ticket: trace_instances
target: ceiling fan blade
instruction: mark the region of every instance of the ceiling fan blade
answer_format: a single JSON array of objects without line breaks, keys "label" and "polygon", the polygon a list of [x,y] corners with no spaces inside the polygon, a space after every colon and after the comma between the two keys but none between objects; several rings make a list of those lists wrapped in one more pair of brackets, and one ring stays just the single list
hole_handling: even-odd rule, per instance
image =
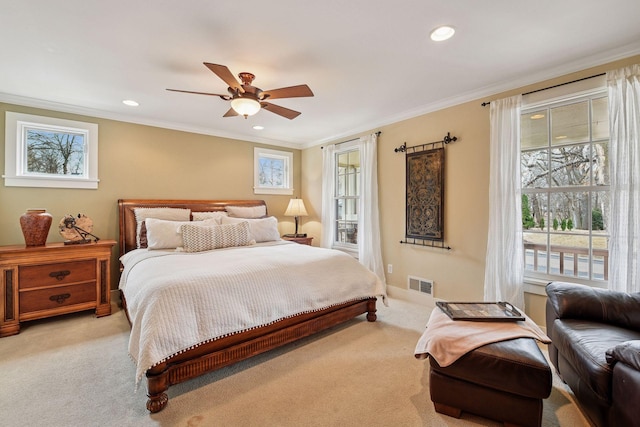
[{"label": "ceiling fan blade", "polygon": [[237,90],[241,93],[244,93],[242,86],[235,77],[226,66],[204,62],[204,65],[208,68],[226,83],[230,87]]},{"label": "ceiling fan blade", "polygon": [[203,92],[189,91],[185,90],[169,89],[165,89],[168,91],[179,92],[184,93],[195,94],[213,96],[217,96],[222,98],[229,99],[229,95],[224,95],[212,93]]},{"label": "ceiling fan blade", "polygon": [[231,117],[238,116],[238,113],[232,108],[231,108],[222,116],[225,117]]},{"label": "ceiling fan blade", "polygon": [[266,102],[261,102],[261,106],[268,111],[282,116],[291,120],[295,118],[301,114],[300,112],[283,107],[273,104]]},{"label": "ceiling fan blade", "polygon": [[314,95],[310,88],[305,84],[300,85],[264,91],[261,93],[264,99],[290,98],[297,97],[310,97],[314,96]]}]

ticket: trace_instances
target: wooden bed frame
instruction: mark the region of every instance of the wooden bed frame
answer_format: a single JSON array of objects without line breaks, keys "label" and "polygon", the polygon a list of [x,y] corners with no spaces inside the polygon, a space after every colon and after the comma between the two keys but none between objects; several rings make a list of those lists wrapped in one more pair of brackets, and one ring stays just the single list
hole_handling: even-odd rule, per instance
[{"label": "wooden bed frame", "polygon": [[[147,409],[153,413],[161,411],[168,403],[167,391],[170,386],[287,344],[347,321],[364,313],[368,321],[372,322],[376,320],[376,298],[368,298],[332,307],[321,311],[303,314],[252,330],[212,341],[170,358],[146,372],[148,394]],[[135,208],[169,207],[188,208],[193,212],[208,211],[224,211],[226,206],[267,206],[263,200],[164,200],[122,199],[118,201],[119,217],[119,238],[120,256],[131,250],[136,248],[136,229]],[[121,291],[122,304],[126,313],[126,301]]]}]

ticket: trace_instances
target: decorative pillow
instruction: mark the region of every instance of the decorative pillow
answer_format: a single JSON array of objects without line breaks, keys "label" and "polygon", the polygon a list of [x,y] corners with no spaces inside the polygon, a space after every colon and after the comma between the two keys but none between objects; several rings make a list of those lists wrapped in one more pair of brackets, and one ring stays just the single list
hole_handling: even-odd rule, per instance
[{"label": "decorative pillow", "polygon": [[197,225],[192,222],[191,224],[185,224],[180,227],[183,235],[184,249],[187,252],[198,252],[221,248],[244,246],[254,243],[250,237],[249,226],[247,222],[236,224],[219,225],[207,226]]},{"label": "decorative pillow", "polygon": [[277,227],[278,223],[277,219],[274,216],[260,219],[245,219],[226,217],[222,217],[222,224],[236,224],[242,222],[247,222],[249,226],[251,238],[258,242],[262,242],[280,240],[279,232]]},{"label": "decorative pillow", "polygon": [[147,248],[146,235],[146,227],[142,227],[144,222],[147,218],[152,218],[179,221],[190,221],[190,209],[178,208],[161,207],[157,208],[135,208],[134,213],[137,225],[136,232],[136,240],[138,248]]},{"label": "decorative pillow", "polygon": [[[147,233],[147,245],[148,249],[174,249],[183,246],[183,239],[181,231],[181,225],[188,224],[192,221],[173,221],[151,218],[147,218],[144,223]],[[217,219],[213,218],[206,220],[200,221],[199,224],[204,225],[215,225],[219,224]]]},{"label": "decorative pillow", "polygon": [[224,216],[228,216],[227,212],[223,211],[211,211],[209,212],[192,212],[192,215],[193,221],[201,221],[209,219],[216,219],[218,220],[218,224],[220,224],[220,219]]},{"label": "decorative pillow", "polygon": [[266,216],[266,205],[261,205],[259,206],[252,206],[248,207],[242,206],[226,206],[226,210],[231,217],[242,218],[262,218]]}]

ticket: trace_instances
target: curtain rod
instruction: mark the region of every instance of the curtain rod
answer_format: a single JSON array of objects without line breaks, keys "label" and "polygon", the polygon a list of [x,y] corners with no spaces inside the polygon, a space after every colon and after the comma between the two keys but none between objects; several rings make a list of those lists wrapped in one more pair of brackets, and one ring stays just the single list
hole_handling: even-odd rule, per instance
[{"label": "curtain rod", "polygon": [[[570,84],[579,82],[585,80],[606,75],[606,73],[602,73],[594,75],[591,76],[578,79],[563,83],[558,84],[544,88],[539,89],[527,92],[522,94],[523,96],[554,88],[559,87]],[[486,101],[482,103],[481,102],[481,106],[485,106],[490,105],[491,101]]]},{"label": "curtain rod", "polygon": [[[360,138],[352,138],[354,139],[344,141],[337,143],[336,143],[332,145],[339,145],[358,140]],[[375,132],[375,134],[379,137],[382,132],[380,131]],[[322,149],[324,149],[324,146],[319,147]]]}]

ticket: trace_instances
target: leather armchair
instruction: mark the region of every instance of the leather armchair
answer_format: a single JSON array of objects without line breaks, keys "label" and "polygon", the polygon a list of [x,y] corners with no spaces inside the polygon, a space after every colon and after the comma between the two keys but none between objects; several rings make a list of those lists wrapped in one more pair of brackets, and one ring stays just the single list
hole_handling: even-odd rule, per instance
[{"label": "leather armchair", "polygon": [[551,282],[546,287],[547,298],[546,315],[547,334],[553,342],[549,346],[549,357],[558,374],[572,390],[585,414],[597,426],[640,426],[640,375],[640,293],[629,294],[590,287],[573,283]]}]

